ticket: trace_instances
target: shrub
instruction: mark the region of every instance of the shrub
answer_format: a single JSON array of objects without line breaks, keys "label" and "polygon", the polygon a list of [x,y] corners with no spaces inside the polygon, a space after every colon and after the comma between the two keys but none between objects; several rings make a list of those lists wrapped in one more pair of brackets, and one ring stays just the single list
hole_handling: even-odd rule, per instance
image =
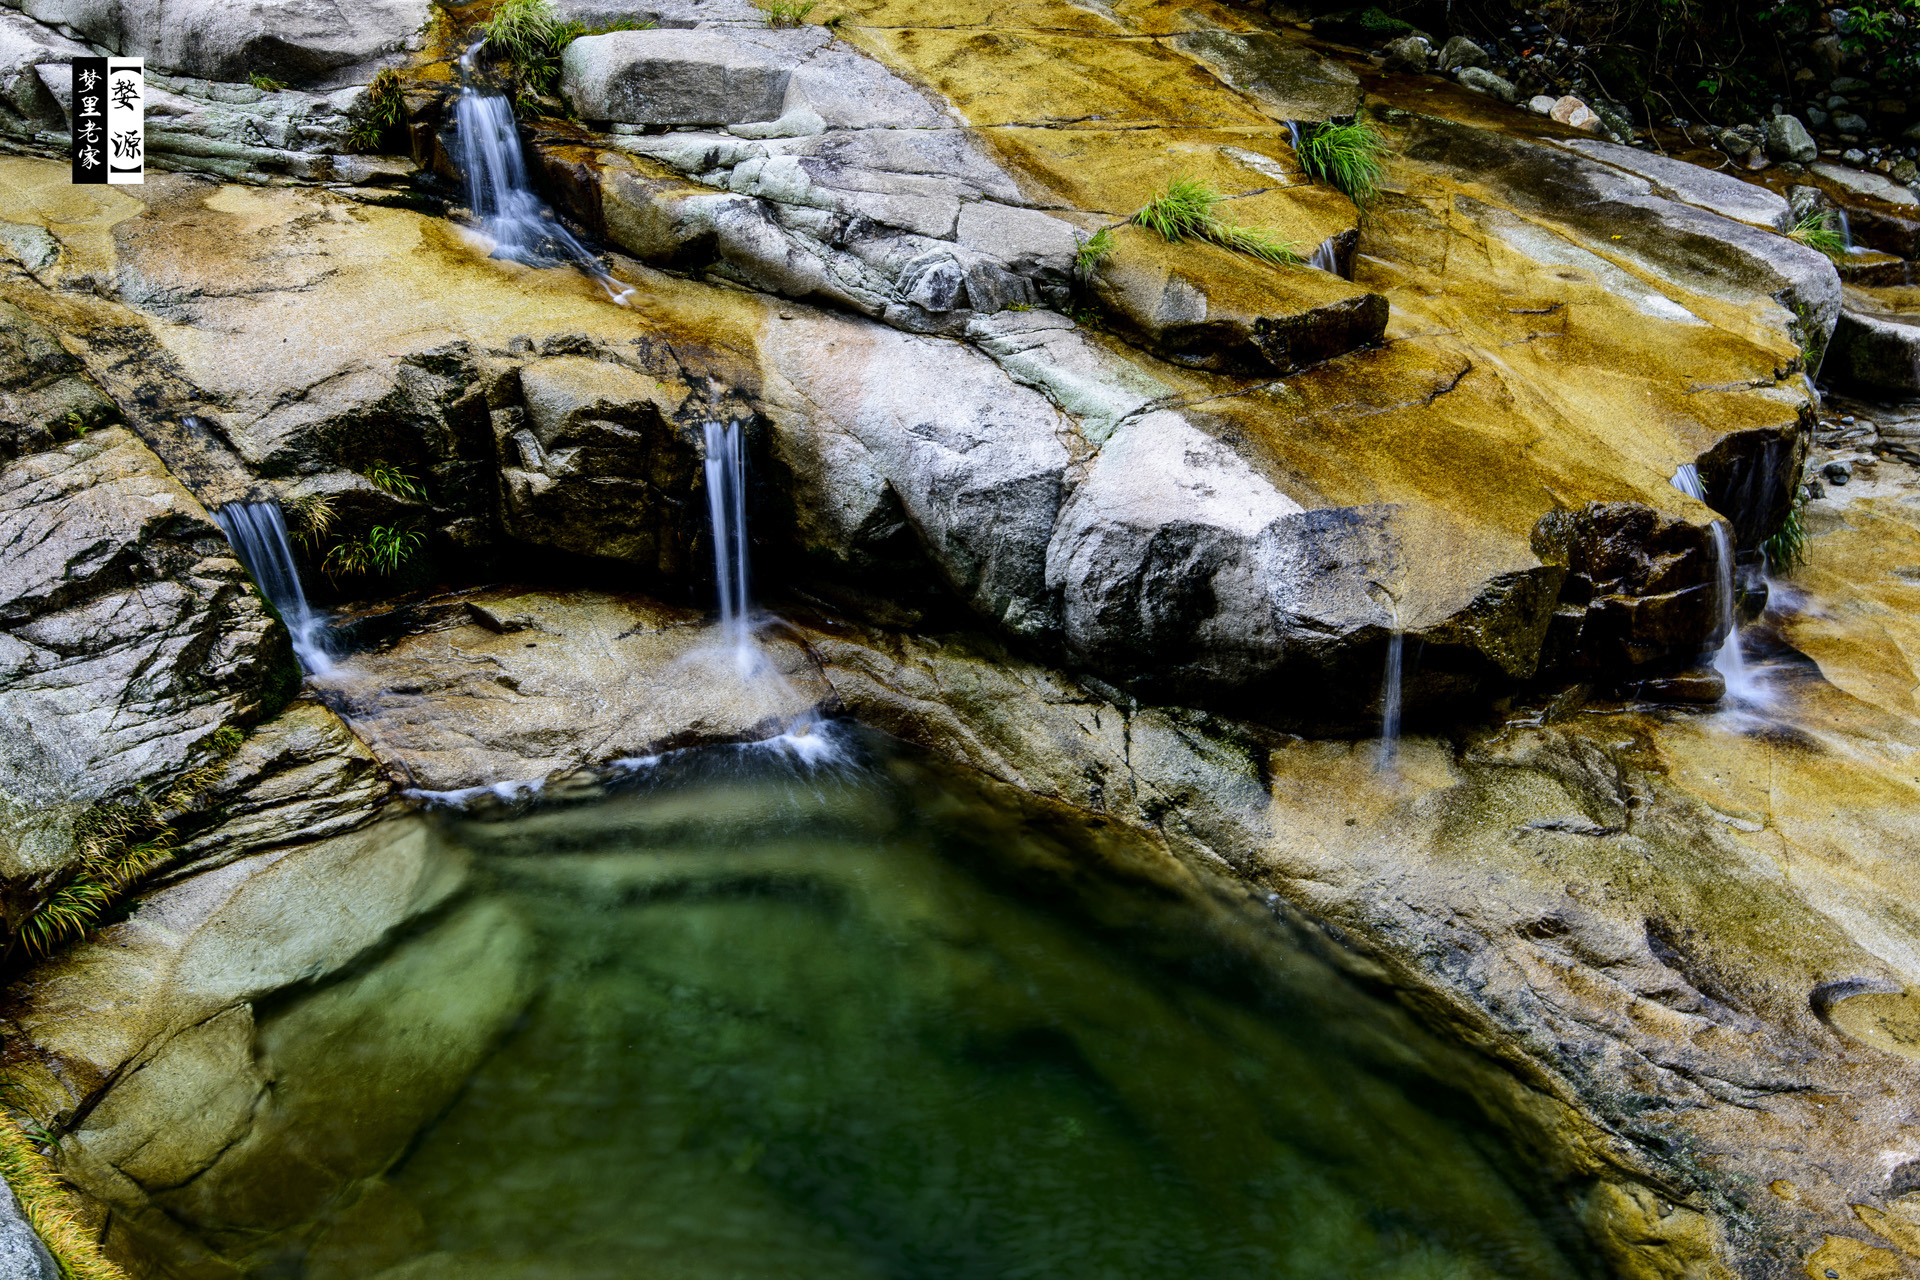
[{"label": "shrub", "polygon": [[1174,177],[1165,189],[1133,215],[1131,222],[1157,232],[1170,243],[1199,238],[1273,263],[1298,264],[1301,260],[1291,243],[1281,240],[1267,229],[1243,227],[1221,221],[1216,208],[1226,197],[1204,184],[1188,177]]},{"label": "shrub", "polygon": [[394,132],[406,125],[407,110],[399,72],[393,68],[387,68],[377,73],[369,85],[365,101],[365,113],[348,134],[348,142],[351,149],[365,153],[378,152]]},{"label": "shrub", "polygon": [[1367,124],[1357,122],[1346,125],[1323,123],[1309,129],[1299,144],[1297,154],[1302,166],[1311,178],[1335,186],[1362,208],[1376,195],[1382,170],[1380,156],[1384,148],[1383,138]]}]

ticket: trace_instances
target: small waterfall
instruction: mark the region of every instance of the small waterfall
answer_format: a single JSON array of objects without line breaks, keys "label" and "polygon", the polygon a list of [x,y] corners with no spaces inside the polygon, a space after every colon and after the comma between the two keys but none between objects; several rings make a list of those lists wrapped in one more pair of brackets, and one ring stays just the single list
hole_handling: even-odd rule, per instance
[{"label": "small waterfall", "polygon": [[709,421],[705,425],[705,474],[715,566],[715,575],[722,639],[732,649],[742,674],[750,673],[757,659],[752,640],[745,489],[747,473],[743,433],[738,422]]},{"label": "small waterfall", "polygon": [[236,502],[223,505],[212,514],[242,563],[289,629],[295,654],[307,674],[323,674],[333,665],[325,647],[325,619],[308,604],[295,566],[282,510],[277,502]]},{"label": "small waterfall", "polygon": [[[1730,525],[1721,518],[1710,525],[1715,561],[1715,601],[1725,633],[1725,640],[1711,663],[1723,677],[1728,697],[1744,702],[1757,701],[1762,691],[1757,678],[1748,668],[1740,644],[1734,585],[1734,553]],[[1704,489],[1695,464],[1687,463],[1680,466],[1671,480],[1673,487],[1705,504]]]},{"label": "small waterfall", "polygon": [[471,81],[472,62],[485,40],[472,45],[459,60],[463,87],[456,105],[456,131],[470,210],[494,245],[491,256],[535,266],[574,265],[602,286],[614,302],[624,305],[633,290],[609,276],[587,248],[570,234],[532,188],[511,107],[505,95],[481,92]]},{"label": "small waterfall", "polygon": [[1404,632],[1396,625],[1389,638],[1381,696],[1381,729],[1376,758],[1376,768],[1383,770],[1391,767],[1395,762],[1401,726]]},{"label": "small waterfall", "polygon": [[1851,254],[1854,250],[1854,243],[1851,236],[1850,223],[1847,215],[1844,209],[1836,207],[1830,210],[1837,224],[1836,228],[1846,251]]},{"label": "small waterfall", "polygon": [[1304,140],[1303,132],[1299,122],[1292,120],[1288,120],[1284,122],[1289,132],[1292,149],[1298,154]]},{"label": "small waterfall", "polygon": [[1339,266],[1336,250],[1336,236],[1324,239],[1306,260],[1306,266],[1324,271],[1330,274],[1340,275]]}]

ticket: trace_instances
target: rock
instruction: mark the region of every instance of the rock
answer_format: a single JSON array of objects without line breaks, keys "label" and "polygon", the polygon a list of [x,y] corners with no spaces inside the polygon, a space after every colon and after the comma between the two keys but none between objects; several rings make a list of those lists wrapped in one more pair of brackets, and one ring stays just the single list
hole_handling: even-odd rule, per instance
[{"label": "rock", "polygon": [[[40,452],[116,420],[119,413],[50,331],[13,306],[0,302],[0,465],[26,454]],[[42,266],[49,265],[58,255],[50,240],[47,247],[36,245],[23,251]]]},{"label": "rock", "polygon": [[1856,77],[1842,76],[1832,80],[1829,88],[1832,93],[1846,95],[1868,93],[1872,88],[1871,83]]},{"label": "rock", "polygon": [[584,357],[562,356],[532,361],[518,375],[524,405],[493,409],[490,416],[501,468],[503,530],[521,541],[580,554],[633,562],[671,578],[686,573],[690,534],[681,515],[694,499],[701,474],[701,445],[693,428],[672,421],[686,393],[684,386],[641,374],[627,365]]},{"label": "rock", "polygon": [[1822,473],[1827,482],[1835,486],[1844,486],[1850,481],[1852,473],[1851,465],[1844,461],[1834,461],[1826,464],[1822,469]]},{"label": "rock", "polygon": [[732,648],[697,613],[589,591],[533,595],[502,589],[466,595],[425,629],[340,664],[316,683],[327,703],[344,714],[375,756],[409,787],[435,794],[545,779],[583,764],[654,755],[666,749],[771,736],[828,696],[801,650],[783,638],[770,635],[759,646],[769,674],[758,682],[742,679]]},{"label": "rock", "polygon": [[1811,172],[1851,193],[1876,199],[1895,205],[1909,207],[1920,205],[1920,199],[1905,187],[1880,174],[1823,161],[1809,165]]},{"label": "rock", "polygon": [[1817,129],[1825,129],[1830,122],[1830,118],[1827,112],[1816,106],[1809,105],[1805,112],[1808,124]]},{"label": "rock", "polygon": [[1468,66],[1461,69],[1456,78],[1461,85],[1473,91],[1495,97],[1504,102],[1511,103],[1516,100],[1517,92],[1513,84],[1494,73],[1481,67]]},{"label": "rock", "polygon": [[1721,673],[1711,667],[1701,667],[1671,675],[1657,677],[1649,680],[1641,686],[1641,695],[1649,698],[1699,704],[1715,703],[1725,696],[1726,688],[1725,680]]},{"label": "rock", "polygon": [[299,87],[330,88],[367,81],[384,62],[390,61],[425,24],[430,14],[425,0],[301,0],[237,12],[216,3],[194,3],[161,10],[109,0],[33,0],[30,15],[40,22],[71,31],[75,37],[126,56],[146,58],[148,71],[243,83],[255,72]]},{"label": "rock", "polygon": [[1657,194],[1752,225],[1783,232],[1791,229],[1793,216],[1789,203],[1768,189],[1670,157],[1602,141],[1568,140],[1559,145],[1646,179]]},{"label": "rock", "polygon": [[247,721],[288,663],[283,630],[269,617],[240,565],[202,508],[167,473],[156,456],[122,428],[107,426],[55,450],[24,455],[0,468],[0,525],[8,530],[8,550],[0,562],[0,768],[9,781],[0,808],[0,876],[10,880],[55,871],[75,856],[72,825],[88,805],[121,799],[209,760],[216,730]]},{"label": "rock", "polygon": [[1490,64],[1489,56],[1485,50],[1467,37],[1456,35],[1448,39],[1440,51],[1438,69],[1442,71],[1457,70],[1468,68],[1488,68]]},{"label": "rock", "polygon": [[26,1218],[12,1189],[0,1180],[0,1274],[12,1280],[61,1280],[62,1272]]},{"label": "rock", "polygon": [[1536,95],[1527,102],[1528,111],[1544,116],[1550,116],[1557,99],[1544,95]]},{"label": "rock", "polygon": [[1094,292],[1118,328],[1157,353],[1191,367],[1240,371],[1256,369],[1288,373],[1381,340],[1388,312],[1385,298],[1323,274],[1269,264],[1202,242],[1171,243],[1143,228],[1127,226],[1114,233],[1114,250],[1096,266]]},{"label": "rock", "polygon": [[1851,112],[1839,111],[1832,116],[1832,127],[1842,135],[1863,136],[1869,132],[1870,126],[1864,118]]},{"label": "rock", "polygon": [[64,107],[42,75],[42,67],[52,76],[54,69],[76,57],[92,56],[92,51],[12,9],[0,8],[0,133],[30,139],[41,133],[63,134],[68,123]]},{"label": "rock", "polygon": [[1838,36],[1826,35],[1818,38],[1810,43],[1807,50],[1810,64],[1823,74],[1820,78],[1830,81],[1837,77],[1845,58],[1844,48]]},{"label": "rock", "polygon": [[1876,306],[1873,300],[1853,291],[1836,327],[1829,360],[1823,369],[1824,375],[1840,384],[1883,395],[1913,396],[1920,393],[1920,318]]},{"label": "rock", "polygon": [[1435,53],[1425,36],[1411,35],[1386,43],[1384,68],[1391,71],[1426,71]]},{"label": "rock", "polygon": [[1580,127],[1573,123],[1576,113],[1586,113],[1590,115],[1586,104],[1578,98],[1568,95],[1555,100],[1548,113],[1551,118],[1559,123]]},{"label": "rock", "polygon": [[574,39],[563,52],[561,94],[583,119],[634,124],[729,125],[781,118],[792,70],[804,54],[830,38],[813,28],[791,31],[664,29],[616,32]]},{"label": "rock", "polygon": [[1254,99],[1278,118],[1294,120],[1319,120],[1351,115],[1359,110],[1363,96],[1358,79],[1350,69],[1323,57],[1298,42],[1269,33],[1244,33],[1205,30],[1175,34],[1170,42],[1183,53],[1205,64],[1234,88]]},{"label": "rock", "polygon": [[1812,137],[1797,117],[1790,115],[1776,115],[1768,121],[1766,129],[1766,150],[1774,159],[1809,164],[1817,159],[1818,149]]}]

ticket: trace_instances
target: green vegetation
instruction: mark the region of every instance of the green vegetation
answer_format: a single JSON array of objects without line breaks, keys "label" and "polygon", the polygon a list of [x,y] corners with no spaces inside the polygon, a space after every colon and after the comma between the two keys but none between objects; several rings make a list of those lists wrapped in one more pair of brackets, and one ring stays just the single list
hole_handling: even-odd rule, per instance
[{"label": "green vegetation", "polygon": [[206,739],[210,762],[183,774],[163,793],[94,805],[76,819],[72,832],[79,855],[76,864],[55,876],[27,883],[3,904],[8,931],[2,967],[11,967],[23,953],[44,958],[63,944],[81,939],[106,910],[123,899],[132,886],[174,854],[177,838],[169,816],[186,808],[221,776],[225,762],[245,740],[242,731],[225,725]]},{"label": "green vegetation", "polygon": [[1808,538],[1804,517],[1806,494],[1803,488],[1796,491],[1795,497],[1787,515],[1777,530],[1762,543],[1762,550],[1769,570],[1782,575],[1788,575],[1805,563]]},{"label": "green vegetation", "polygon": [[378,152],[407,123],[407,109],[399,73],[392,67],[378,72],[369,85],[365,101],[364,113],[349,132],[348,144],[353,150],[364,153]]},{"label": "green vegetation", "polygon": [[320,542],[331,528],[336,515],[333,496],[321,493],[309,493],[293,501],[286,509],[292,537],[309,551],[316,549]]},{"label": "green vegetation", "polygon": [[1172,179],[1166,188],[1133,215],[1131,222],[1157,232],[1170,243],[1199,238],[1272,263],[1296,264],[1302,261],[1291,243],[1283,241],[1265,228],[1243,227],[1221,221],[1216,208],[1226,197],[1201,182],[1183,176]]},{"label": "green vegetation", "polygon": [[560,57],[568,45],[582,36],[606,34],[613,31],[653,29],[657,24],[650,20],[622,19],[597,28],[561,19],[551,0],[503,0],[488,22],[479,27],[490,55],[506,69],[516,107],[526,114],[540,110],[539,98],[556,93],[561,75]]},{"label": "green vegetation", "polygon": [[1358,206],[1364,208],[1376,194],[1382,171],[1380,156],[1384,149],[1384,140],[1370,125],[1358,122],[1346,125],[1323,123],[1312,127],[1300,143],[1297,155],[1309,177],[1333,186],[1347,195]]},{"label": "green vegetation", "polygon": [[396,497],[411,501],[424,501],[426,495],[418,480],[414,477],[402,471],[395,465],[384,462],[373,462],[363,474],[378,488]]},{"label": "green vegetation", "polygon": [[1825,211],[1813,210],[1798,220],[1788,234],[1791,239],[1817,250],[1836,262],[1844,260],[1848,256],[1845,241],[1840,233],[1829,225]]},{"label": "green vegetation", "polygon": [[763,10],[767,26],[775,28],[801,26],[810,12],[816,7],[816,0],[760,0],[759,7]]},{"label": "green vegetation", "polygon": [[362,535],[344,537],[331,548],[322,561],[321,569],[332,582],[344,577],[385,576],[393,574],[414,557],[425,543],[425,535],[418,530],[391,526],[375,526]]},{"label": "green vegetation", "polygon": [[1083,285],[1089,283],[1100,261],[1112,250],[1113,236],[1110,228],[1102,228],[1081,243],[1074,256],[1073,269],[1075,276]]},{"label": "green vegetation", "polygon": [[267,92],[279,92],[285,88],[285,84],[259,72],[253,72],[248,75],[248,82],[252,87]]},{"label": "green vegetation", "polygon": [[[107,1259],[84,1222],[74,1195],[57,1174],[43,1142],[37,1142],[23,1123],[10,1114],[0,1114],[0,1172],[17,1197],[25,1214],[68,1280],[127,1280],[126,1274]],[[44,1135],[45,1129],[34,1123],[34,1128]]]}]

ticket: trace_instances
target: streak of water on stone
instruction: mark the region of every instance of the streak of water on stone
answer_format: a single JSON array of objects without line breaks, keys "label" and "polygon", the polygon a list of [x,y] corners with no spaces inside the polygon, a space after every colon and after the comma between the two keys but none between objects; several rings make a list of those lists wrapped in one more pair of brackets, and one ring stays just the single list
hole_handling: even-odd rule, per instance
[{"label": "streak of water on stone", "polygon": [[625,306],[633,290],[607,274],[593,254],[561,225],[549,206],[533,191],[510,104],[504,94],[484,93],[471,82],[474,59],[486,41],[480,40],[459,59],[462,89],[456,105],[456,127],[461,166],[465,178],[469,210],[491,243],[490,256],[539,267],[571,264],[596,281],[614,302]]},{"label": "streak of water on stone", "polygon": [[[1767,700],[1768,690],[1758,672],[1749,668],[1741,646],[1734,588],[1734,551],[1729,523],[1724,520],[1714,520],[1709,527],[1714,549],[1715,603],[1726,638],[1711,663],[1724,679],[1727,699],[1742,704],[1757,704]],[[1701,502],[1706,502],[1703,486],[1695,464],[1687,463],[1680,466],[1671,480],[1673,487]]]},{"label": "streak of water on stone", "polygon": [[1376,757],[1376,768],[1380,770],[1391,768],[1396,759],[1401,726],[1402,676],[1404,633],[1399,627],[1397,621],[1388,643],[1381,697],[1381,728]]},{"label": "streak of water on stone", "polygon": [[325,643],[326,619],[307,602],[292,553],[283,513],[277,502],[232,502],[219,507],[212,516],[257,585],[288,627],[296,657],[308,675],[325,674],[334,665]]}]

